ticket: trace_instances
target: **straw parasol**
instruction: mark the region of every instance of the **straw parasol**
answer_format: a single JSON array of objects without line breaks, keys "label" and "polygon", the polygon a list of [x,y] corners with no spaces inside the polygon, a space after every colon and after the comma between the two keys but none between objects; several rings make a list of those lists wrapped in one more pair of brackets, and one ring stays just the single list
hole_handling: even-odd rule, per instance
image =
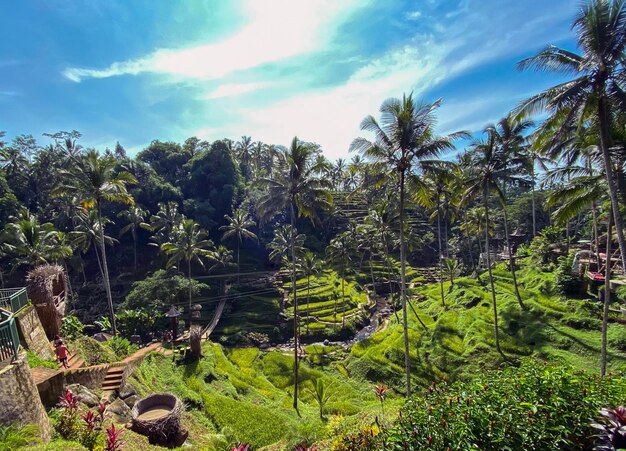
[{"label": "straw parasol", "polygon": [[182,432],[180,421],[183,410],[183,404],[178,398],[170,394],[153,394],[137,402],[132,409],[132,429],[136,432],[148,436],[151,443],[160,444],[170,443],[178,438]]},{"label": "straw parasol", "polygon": [[27,274],[26,279],[28,297],[32,302],[35,307],[46,334],[50,339],[59,334],[61,319],[65,314],[66,306],[67,278],[63,268],[59,265],[43,265],[34,268]]}]

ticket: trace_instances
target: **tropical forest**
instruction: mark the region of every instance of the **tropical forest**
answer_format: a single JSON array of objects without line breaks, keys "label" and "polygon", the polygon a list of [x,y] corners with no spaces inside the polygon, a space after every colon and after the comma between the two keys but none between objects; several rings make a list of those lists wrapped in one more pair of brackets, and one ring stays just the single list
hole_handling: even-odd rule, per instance
[{"label": "tropical forest", "polygon": [[[542,89],[525,89],[508,98],[504,115],[477,117],[481,127],[449,127],[445,105],[455,97],[430,97],[410,84],[390,97],[375,98],[375,109],[358,111],[360,123],[342,157],[335,157],[313,136],[292,136],[284,142],[264,142],[231,117],[238,134],[229,137],[166,139],[156,128],[143,146],[99,145],[70,121],[59,131],[7,127],[0,135],[0,406],[0,450],[335,450],[619,450],[626,445],[626,1],[586,0],[568,14],[566,46],[542,42],[506,66],[541,83]],[[78,68],[67,76],[76,87],[119,75]],[[96,122],[85,103],[71,106]],[[116,62],[108,72],[128,70]],[[303,111],[301,121],[316,120]]]}]

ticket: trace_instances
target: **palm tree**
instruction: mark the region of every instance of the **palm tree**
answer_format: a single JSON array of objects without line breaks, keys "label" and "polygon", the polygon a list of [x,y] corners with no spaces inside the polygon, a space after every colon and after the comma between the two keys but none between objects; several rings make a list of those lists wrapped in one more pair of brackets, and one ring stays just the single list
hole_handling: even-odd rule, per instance
[{"label": "palm tree", "polygon": [[231,237],[236,237],[236,248],[237,262],[236,260],[238,271],[237,280],[239,283],[239,274],[241,273],[240,260],[240,246],[244,238],[245,239],[249,239],[258,240],[257,236],[249,229],[256,226],[256,222],[250,218],[247,212],[241,209],[236,209],[233,213],[232,217],[228,215],[224,215],[224,217],[228,222],[228,224],[218,229],[224,231],[222,238],[222,241]]},{"label": "palm tree", "polygon": [[173,231],[178,227],[184,216],[178,211],[178,203],[171,201],[166,203],[158,203],[159,210],[156,215],[151,215],[149,226],[143,223],[141,227],[154,232],[152,239],[155,242],[149,244],[160,247],[163,244],[172,240]]},{"label": "palm tree", "polygon": [[453,149],[453,140],[467,135],[463,133],[456,133],[448,136],[438,137],[434,135],[435,111],[441,105],[439,100],[431,104],[416,105],[411,95],[398,99],[388,99],[381,106],[381,120],[380,125],[373,116],[366,117],[361,124],[361,130],[372,132],[375,136],[375,141],[370,141],[364,138],[356,138],[351,145],[351,150],[361,152],[365,158],[372,161],[372,165],[379,173],[387,175],[387,182],[393,181],[399,185],[399,218],[401,274],[401,297],[403,316],[406,380],[406,394],[408,399],[411,393],[410,380],[410,365],[406,287],[406,267],[405,220],[406,182],[417,182],[417,172],[428,165],[429,160],[436,158],[444,151]]},{"label": "palm tree", "polygon": [[[345,303],[345,286],[346,268],[350,261],[351,257],[352,243],[351,245],[352,235],[350,232],[344,232],[331,240],[329,245],[326,249],[326,254],[328,259],[331,263],[338,264],[340,268],[342,303]],[[342,315],[342,327],[345,327],[345,315]],[[335,318],[337,311],[337,302],[335,302]]]},{"label": "palm tree", "polygon": [[235,147],[236,151],[236,155],[242,168],[242,171],[247,182],[250,175],[250,165],[252,161],[252,151],[255,144],[249,136],[242,136],[240,141],[236,143]]},{"label": "palm tree", "polygon": [[116,172],[117,161],[114,157],[108,156],[101,157],[96,150],[91,150],[75,159],[75,162],[69,170],[60,172],[66,178],[51,194],[58,196],[67,195],[76,197],[85,209],[94,208],[97,212],[101,237],[100,246],[103,270],[103,280],[108,301],[113,335],[117,334],[114,309],[109,278],[104,236],[104,226],[102,220],[102,202],[118,202],[133,205],[134,201],[132,197],[128,192],[126,186],[137,182],[129,172]]},{"label": "palm tree", "polygon": [[[416,200],[419,205],[428,208],[435,208],[431,217],[431,222],[436,216],[437,224],[438,248],[438,261],[439,273],[440,293],[442,305],[445,308],[444,278],[442,273],[444,272],[441,219],[444,214],[442,211],[442,201],[444,197],[449,197],[451,193],[452,183],[454,176],[453,172],[454,164],[447,162],[440,162],[439,164],[429,167],[428,171],[422,179],[416,192]],[[435,201],[433,205],[433,198]]]},{"label": "palm tree", "polygon": [[310,281],[312,277],[319,275],[321,271],[321,267],[319,262],[315,255],[309,251],[304,254],[301,263],[301,269],[303,273],[307,279],[307,308],[306,329],[307,335],[309,331],[309,312],[310,290]]},{"label": "palm tree", "polygon": [[122,211],[117,215],[127,220],[128,224],[120,230],[120,237],[130,231],[133,239],[134,263],[134,271],[137,272],[137,232],[140,227],[145,228],[150,226],[145,223],[145,217],[147,212],[137,205],[133,205],[128,209]]},{"label": "palm tree", "polygon": [[[105,227],[113,222],[106,217],[98,218],[97,211],[92,209],[88,211],[81,208],[73,218],[74,228],[69,234],[69,238],[75,248],[85,254],[93,247],[101,276],[105,279],[102,261],[98,249],[103,238],[105,245],[111,246],[119,241],[105,234],[101,235],[100,231],[101,227]],[[86,283],[86,278],[84,268],[84,262],[81,263],[82,268],[84,283]]]},{"label": "palm tree", "polygon": [[50,222],[41,224],[36,216],[32,214],[26,209],[22,209],[17,217],[10,217],[11,222],[6,225],[1,237],[4,244],[3,248],[6,253],[16,255],[15,268],[21,265],[34,266],[45,264],[70,256],[72,252],[71,248],[60,241],[59,233]]},{"label": "palm tree", "polygon": [[196,222],[191,219],[184,218],[173,232],[174,241],[161,244],[161,250],[170,257],[167,263],[167,267],[170,268],[182,261],[186,262],[188,280],[189,322],[191,326],[192,281],[191,272],[191,265],[194,261],[204,268],[203,258],[211,256],[213,251],[213,242],[206,238],[207,235],[206,231],[202,230]]},{"label": "palm tree", "polygon": [[505,358],[500,346],[496,295],[491,265],[490,236],[489,230],[491,226],[489,212],[489,201],[492,190],[496,191],[499,197],[504,197],[497,182],[501,178],[501,174],[505,169],[505,165],[501,160],[502,155],[497,153],[496,133],[487,133],[487,140],[475,143],[471,156],[471,166],[467,168],[468,174],[467,182],[468,186],[464,195],[464,204],[470,199],[476,197],[482,197],[485,216],[485,249],[492,299],[492,304],[494,320],[494,338],[497,351]]},{"label": "palm tree", "polygon": [[328,181],[317,177],[318,169],[313,160],[318,152],[318,146],[301,141],[294,136],[290,148],[283,152],[280,156],[271,178],[261,179],[261,186],[267,190],[259,204],[258,210],[262,217],[269,218],[280,212],[288,210],[291,228],[291,277],[294,299],[294,396],[293,407],[298,411],[297,405],[298,395],[298,306],[296,290],[296,255],[295,248],[296,216],[316,219],[318,210],[329,206],[332,202]]},{"label": "palm tree", "polygon": [[560,115],[564,117],[561,128],[554,136],[554,140],[558,141],[562,131],[570,127],[579,128],[585,126],[586,119],[592,119],[596,124],[599,137],[599,146],[603,159],[605,175],[609,191],[623,267],[626,268],[626,242],[624,236],[624,224],[619,207],[618,188],[614,171],[614,163],[611,153],[611,138],[610,134],[612,111],[612,103],[623,107],[624,103],[623,78],[625,74],[624,53],[626,46],[626,12],[624,0],[592,0],[582,5],[572,27],[576,33],[580,54],[553,46],[548,47],[536,55],[521,61],[518,66],[521,70],[529,68],[542,71],[554,71],[569,75],[574,74],[575,78],[570,81],[556,85],[522,102],[515,110],[518,115],[532,114],[538,111],[545,111],[553,118]]}]

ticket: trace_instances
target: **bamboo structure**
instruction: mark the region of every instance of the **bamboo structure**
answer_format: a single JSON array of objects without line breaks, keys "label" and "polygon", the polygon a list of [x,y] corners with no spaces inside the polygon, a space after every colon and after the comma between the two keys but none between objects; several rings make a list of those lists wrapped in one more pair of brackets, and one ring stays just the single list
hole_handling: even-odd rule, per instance
[{"label": "bamboo structure", "polygon": [[28,273],[26,279],[26,285],[28,296],[35,307],[40,320],[48,338],[51,339],[60,333],[61,320],[66,311],[67,284],[67,277],[63,269],[60,265],[43,265],[35,268]]}]

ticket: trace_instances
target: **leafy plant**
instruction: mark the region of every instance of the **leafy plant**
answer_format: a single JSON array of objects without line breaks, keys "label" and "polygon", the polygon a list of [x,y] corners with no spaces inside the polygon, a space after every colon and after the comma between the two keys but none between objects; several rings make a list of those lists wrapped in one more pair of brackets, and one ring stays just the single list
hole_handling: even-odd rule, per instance
[{"label": "leafy plant", "polygon": [[105,451],[117,451],[121,449],[123,445],[123,443],[120,438],[121,434],[125,431],[122,429],[116,429],[115,425],[112,423],[110,428],[107,428],[105,432]]},{"label": "leafy plant", "polygon": [[565,296],[578,294],[580,282],[580,278],[572,273],[572,270],[574,257],[571,253],[568,257],[564,256],[558,258],[558,265],[555,274],[555,286],[560,293]]},{"label": "leafy plant", "polygon": [[111,329],[111,322],[109,317],[105,316],[101,316],[99,320],[95,321],[94,320],[94,324],[98,326],[102,331],[110,331]]},{"label": "leafy plant", "polygon": [[251,446],[249,443],[243,444],[239,443],[237,446],[233,446],[232,449],[232,451],[247,451],[251,450]]},{"label": "leafy plant", "polygon": [[373,389],[376,396],[379,400],[381,404],[382,415],[384,416],[384,401],[386,396],[389,389],[390,388],[383,383],[381,383],[373,386]]},{"label": "leafy plant", "polygon": [[62,410],[61,416],[56,426],[57,431],[64,439],[73,439],[78,438],[80,426],[78,416],[78,411],[79,403],[78,399],[71,390],[66,389],[65,393],[60,397],[58,405]]},{"label": "leafy plant", "polygon": [[83,429],[80,435],[80,441],[82,445],[86,448],[91,451],[95,449],[99,443],[102,436],[100,432],[97,428],[98,417],[90,410],[89,410],[81,417],[83,421]]},{"label": "leafy plant", "polygon": [[602,408],[600,411],[600,417],[596,420],[591,422],[591,426],[599,431],[597,435],[597,441],[594,449],[600,451],[610,451],[626,449],[626,409],[623,405],[614,409]]},{"label": "leafy plant", "polygon": [[71,315],[63,318],[61,327],[60,331],[62,336],[69,340],[74,340],[81,336],[84,328],[83,324],[78,317]]},{"label": "leafy plant", "polygon": [[39,435],[39,429],[37,425],[30,424],[24,425],[11,424],[9,425],[0,425],[0,450],[12,450],[20,448],[24,446],[32,445],[41,443],[41,439]]},{"label": "leafy plant", "polygon": [[319,411],[320,419],[324,421],[324,410],[327,403],[334,394],[330,391],[330,385],[325,384],[324,380],[320,377],[315,380],[313,384],[314,388],[309,391],[313,396],[319,407]]},{"label": "leafy plant", "polygon": [[33,352],[27,350],[27,358],[30,368],[43,367],[48,368],[57,369],[59,365],[56,360],[50,359],[46,359],[42,358]]},{"label": "leafy plant", "polygon": [[132,354],[138,349],[136,345],[131,344],[128,339],[117,336],[111,338],[111,340],[107,341],[106,345],[110,347],[118,358],[121,359],[125,358]]}]

